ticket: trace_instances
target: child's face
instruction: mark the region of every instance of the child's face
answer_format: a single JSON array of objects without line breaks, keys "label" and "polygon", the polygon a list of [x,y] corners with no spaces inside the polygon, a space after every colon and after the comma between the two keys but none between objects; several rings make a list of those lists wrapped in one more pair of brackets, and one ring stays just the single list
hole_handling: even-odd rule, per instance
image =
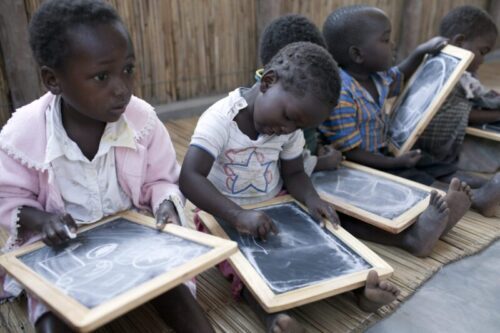
[{"label": "child's face", "polygon": [[391,22],[384,12],[379,10],[373,10],[368,12],[365,17],[368,30],[363,42],[359,47],[363,58],[363,67],[370,72],[385,71],[390,67],[393,59],[393,44],[391,41]]},{"label": "child's face", "polygon": [[496,41],[497,35],[494,33],[490,33],[485,35],[479,36],[470,40],[466,40],[462,42],[457,45],[474,53],[474,59],[466,70],[474,74],[477,71],[484,60],[484,56],[491,51],[494,47]]},{"label": "child's face", "polygon": [[265,92],[261,92],[255,100],[253,116],[254,125],[257,132],[261,134],[276,135],[288,134],[300,128],[307,128],[316,126],[322,122],[328,117],[330,110],[328,106],[317,99],[312,94],[307,93],[302,97],[297,97],[291,92],[285,91],[278,81],[271,86]]},{"label": "child's face", "polygon": [[61,69],[55,70],[55,74],[62,98],[65,112],[76,112],[80,116],[103,122],[112,122],[117,121],[129,102],[131,97],[133,86],[133,74],[135,59],[131,43],[124,27],[120,22],[106,24],[98,24],[92,27],[82,25],[74,28],[70,31],[70,52],[66,57]]}]

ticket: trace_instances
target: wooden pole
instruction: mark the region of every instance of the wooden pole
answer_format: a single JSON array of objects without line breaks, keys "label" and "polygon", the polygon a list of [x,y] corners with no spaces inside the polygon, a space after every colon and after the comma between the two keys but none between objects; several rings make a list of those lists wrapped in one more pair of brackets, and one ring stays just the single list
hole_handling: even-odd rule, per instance
[{"label": "wooden pole", "polygon": [[0,44],[4,58],[6,75],[14,108],[27,104],[41,95],[41,88],[38,74],[38,70],[30,49],[28,40],[28,24],[25,6],[23,0],[11,0],[7,1],[0,1]]},{"label": "wooden pole", "polygon": [[[256,12],[257,30],[257,43],[260,43],[260,39],[263,31],[268,24],[276,17],[280,15],[281,1],[275,0],[257,0]],[[257,64],[261,65],[260,59],[257,53]],[[257,51],[260,52],[260,50],[257,46]]]},{"label": "wooden pole", "polygon": [[[500,29],[500,0],[490,0],[489,4],[488,9],[489,14],[492,16],[494,22],[496,23],[498,28]],[[500,38],[497,37],[497,39],[496,48],[499,49],[500,47]]]},{"label": "wooden pole", "polygon": [[404,0],[404,4],[402,12],[401,23],[400,43],[397,52],[397,62],[398,62],[407,57],[410,52],[418,45],[421,31],[421,23],[420,18],[423,13],[422,10],[422,0]]}]

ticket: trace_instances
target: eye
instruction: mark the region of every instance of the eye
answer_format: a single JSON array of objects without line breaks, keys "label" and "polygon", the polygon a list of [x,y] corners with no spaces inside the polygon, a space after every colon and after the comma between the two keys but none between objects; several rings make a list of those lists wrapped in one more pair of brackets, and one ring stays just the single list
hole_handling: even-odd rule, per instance
[{"label": "eye", "polygon": [[94,80],[99,81],[104,81],[108,79],[108,74],[106,73],[100,73],[96,75],[93,78]]},{"label": "eye", "polygon": [[128,75],[132,75],[133,74],[135,70],[135,66],[133,65],[129,65],[125,67],[124,72],[124,73]]}]

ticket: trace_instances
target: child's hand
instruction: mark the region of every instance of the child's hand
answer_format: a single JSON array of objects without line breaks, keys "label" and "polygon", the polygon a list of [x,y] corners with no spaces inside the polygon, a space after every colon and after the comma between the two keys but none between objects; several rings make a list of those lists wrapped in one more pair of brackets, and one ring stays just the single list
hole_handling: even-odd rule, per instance
[{"label": "child's hand", "polygon": [[258,237],[264,241],[267,239],[267,235],[271,232],[276,235],[279,232],[278,229],[270,217],[266,214],[262,212],[255,210],[242,210],[236,215],[235,227],[238,232],[245,234],[250,234],[255,237]]},{"label": "child's hand", "polygon": [[421,158],[422,157],[421,152],[418,148],[417,150],[412,150],[396,158],[397,164],[396,166],[399,167],[406,168],[410,168],[414,167]]},{"label": "child's hand", "polygon": [[417,48],[419,53],[424,54],[435,54],[442,50],[448,43],[449,39],[439,36],[438,37],[434,37],[424,43],[419,45]]},{"label": "child's hand", "polygon": [[333,170],[337,169],[339,165],[342,161],[344,159],[341,152],[335,149],[329,145],[320,145],[317,150],[318,161],[317,170],[314,171]]},{"label": "child's hand", "polygon": [[160,205],[155,214],[156,220],[156,228],[160,230],[164,228],[167,223],[172,223],[180,225],[180,220],[175,207],[173,203],[169,200],[164,200]]},{"label": "child's hand", "polygon": [[54,246],[65,242],[74,237],[74,233],[76,233],[77,227],[76,223],[70,214],[54,214],[48,213],[44,214],[40,223],[42,238],[43,242],[49,246]]},{"label": "child's hand", "polygon": [[320,197],[316,196],[306,200],[306,205],[311,215],[316,221],[320,222],[321,227],[324,227],[323,219],[326,219],[332,223],[335,229],[340,225],[340,220],[336,212],[330,203],[323,200]]}]

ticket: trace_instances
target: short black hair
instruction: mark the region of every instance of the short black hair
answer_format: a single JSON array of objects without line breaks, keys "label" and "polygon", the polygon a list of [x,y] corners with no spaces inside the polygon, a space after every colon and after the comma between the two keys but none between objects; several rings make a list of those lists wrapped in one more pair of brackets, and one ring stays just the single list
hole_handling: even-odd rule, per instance
[{"label": "short black hair", "polygon": [[349,55],[349,48],[353,45],[358,45],[363,42],[366,35],[368,26],[362,16],[368,12],[381,9],[372,6],[362,5],[352,5],[338,8],[331,13],[326,19],[323,25],[323,35],[327,45],[328,50],[340,66],[344,66],[350,62]]},{"label": "short black hair", "polygon": [[285,91],[289,91],[298,96],[303,96],[307,93],[311,93],[315,97],[322,102],[326,103],[331,108],[336,106],[339,99],[341,83],[338,68],[335,61],[325,48],[309,42],[295,42],[287,45],[278,52],[264,68],[264,73],[270,70],[274,70],[278,79]]},{"label": "short black hair", "polygon": [[326,44],[322,35],[318,27],[305,16],[296,14],[289,14],[278,17],[269,23],[264,30],[261,37],[259,50],[260,60],[264,67],[280,49],[291,43],[298,42],[310,42],[326,48]]},{"label": "short black hair", "polygon": [[57,68],[61,67],[66,56],[68,56],[70,44],[68,32],[72,27],[79,25],[87,25],[91,26],[95,24],[102,23],[122,22],[119,16],[113,7],[102,1],[98,0],[50,0],[43,3],[34,14],[29,25],[29,42],[36,61],[40,67],[44,65],[53,68]]},{"label": "short black hair", "polygon": [[466,40],[471,40],[479,36],[491,33],[498,34],[498,30],[496,25],[491,16],[485,11],[476,7],[468,5],[460,6],[453,9],[445,15],[441,21],[439,30],[441,35],[448,38],[451,38],[459,34],[464,35]]}]

